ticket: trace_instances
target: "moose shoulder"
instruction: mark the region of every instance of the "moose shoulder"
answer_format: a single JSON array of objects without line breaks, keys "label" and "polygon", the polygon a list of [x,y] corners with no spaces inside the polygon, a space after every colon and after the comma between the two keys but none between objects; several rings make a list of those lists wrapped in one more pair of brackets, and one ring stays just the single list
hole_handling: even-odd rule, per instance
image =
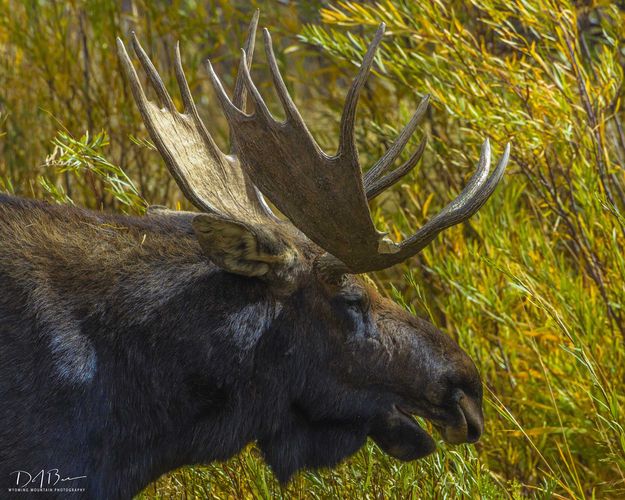
[{"label": "moose shoulder", "polygon": [[[145,217],[122,217],[0,195],[0,474],[2,487],[16,487],[14,471],[57,470],[95,498],[127,498],[159,475],[178,466],[228,458],[255,440],[280,481],[286,481],[299,469],[332,466],[359,449],[370,436],[385,452],[402,460],[414,460],[434,451],[434,441],[411,416],[416,414],[430,420],[449,443],[477,442],[483,429],[481,381],[474,364],[450,337],[381,296],[359,273],[386,268],[417,253],[441,231],[472,216],[492,194],[505,169],[509,149],[489,176],[490,146],[485,142],[476,173],[462,193],[411,237],[397,244],[375,230],[366,203],[416,165],[425,143],[402,166],[391,167],[425,113],[427,97],[387,154],[362,177],[353,135],[355,106],[385,28],[379,28],[347,97],[341,125],[340,148],[334,157],[323,153],[306,128],[281,79],[267,30],[264,35],[269,68],[287,117],[281,124],[270,115],[249,74],[258,15],[252,20],[232,100],[209,65],[209,73],[231,129],[232,151],[225,155],[216,146],[197,113],[176,51],[176,73],[185,109],[179,113],[151,62],[134,37],[134,50],[159,100],[158,106],[148,100],[122,42],[117,43],[123,67],[150,135],[182,191],[201,212],[177,214],[160,209]],[[266,195],[288,220],[276,218],[262,196]],[[246,111],[247,92],[255,106],[253,114]]]}]

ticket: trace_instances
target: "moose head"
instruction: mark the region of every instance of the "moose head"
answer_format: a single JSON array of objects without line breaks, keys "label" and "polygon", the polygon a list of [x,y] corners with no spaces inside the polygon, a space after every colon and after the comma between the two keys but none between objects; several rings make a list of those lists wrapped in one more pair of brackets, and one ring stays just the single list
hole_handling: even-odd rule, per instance
[{"label": "moose head", "polygon": [[[242,293],[258,293],[271,304],[269,313],[232,316],[230,327],[232,336],[242,325],[260,332],[254,341],[254,391],[266,398],[272,409],[271,421],[253,436],[280,479],[286,480],[299,468],[331,465],[357,450],[369,436],[387,453],[402,460],[414,460],[433,452],[436,443],[412,416],[421,416],[433,423],[447,443],[477,442],[483,430],[481,381],[474,363],[449,336],[380,295],[363,273],[385,269],[418,254],[443,230],[467,220],[489,199],[503,175],[509,156],[509,144],[491,175],[489,140],[484,141],[476,171],[460,195],[410,237],[397,244],[374,226],[367,203],[411,171],[425,150],[425,139],[404,164],[392,168],[429,107],[427,95],[389,150],[363,175],[354,138],[355,108],[384,34],[384,23],[379,28],[348,91],[341,119],[338,151],[334,155],[325,154],[310,134],[287,89],[277,64],[269,31],[263,31],[266,56],[273,83],[286,117],[280,122],[271,113],[250,76],[258,12],[249,27],[232,98],[227,93],[209,61],[206,68],[230,129],[231,146],[228,155],[220,150],[200,119],[182,68],[179,46],[175,55],[175,72],[185,110],[179,112],[158,73],[133,33],[133,49],[158,99],[158,104],[148,99],[122,41],[118,39],[118,50],[127,80],[152,140],[187,199],[201,212],[192,216],[192,229],[206,259],[236,281]],[[268,198],[285,218],[276,216],[264,198]],[[246,110],[250,100],[254,111]]]}]

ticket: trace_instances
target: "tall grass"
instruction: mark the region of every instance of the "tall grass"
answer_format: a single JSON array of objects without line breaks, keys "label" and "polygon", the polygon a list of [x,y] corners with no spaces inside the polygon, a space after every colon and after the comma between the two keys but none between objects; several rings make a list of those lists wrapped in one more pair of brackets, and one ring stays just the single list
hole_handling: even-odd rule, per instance
[{"label": "tall grass", "polygon": [[[178,470],[146,488],[141,497],[236,498],[479,498],[619,498],[625,496],[625,311],[625,137],[622,111],[625,15],[611,2],[576,4],[563,0],[464,0],[421,2],[387,0],[380,2],[332,2],[321,10],[304,2],[284,6],[261,2],[264,23],[279,28],[288,57],[289,83],[325,147],[334,145],[342,96],[367,43],[380,20],[387,24],[387,36],[359,110],[361,156],[366,167],[383,153],[423,94],[431,93],[433,107],[425,130],[431,140],[421,167],[372,206],[378,226],[398,238],[409,234],[457,194],[473,169],[482,139],[490,136],[495,156],[512,140],[513,155],[508,174],[494,196],[469,223],[448,230],[416,259],[373,277],[391,297],[453,334],[478,364],[486,386],[486,433],[475,447],[439,447],[437,454],[415,463],[399,464],[371,444],[334,470],[301,473],[286,488],[278,485],[253,445],[228,462]],[[176,206],[181,198],[148,142],[110,49],[114,36],[134,25],[165,75],[172,79],[170,55],[174,39],[183,39],[183,57],[193,90],[212,125],[226,134],[198,63],[208,54],[218,54],[227,72],[234,73],[241,34],[232,37],[252,8],[250,3],[176,1],[166,4],[96,1],[40,4],[0,1],[0,45],[0,188],[98,207],[140,211],[144,200]],[[102,129],[111,137],[108,145],[99,134]]]}]

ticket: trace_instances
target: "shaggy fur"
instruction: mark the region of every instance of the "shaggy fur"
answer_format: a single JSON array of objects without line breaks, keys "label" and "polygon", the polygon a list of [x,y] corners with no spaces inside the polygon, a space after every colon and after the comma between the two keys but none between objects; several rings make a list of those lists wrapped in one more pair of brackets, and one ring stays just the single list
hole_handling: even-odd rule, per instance
[{"label": "shaggy fur", "polygon": [[[300,468],[332,466],[361,447],[369,434],[388,452],[402,459],[415,459],[433,451],[433,441],[415,423],[393,410],[397,403],[442,425],[460,425],[454,391],[459,389],[481,405],[481,382],[471,361],[450,338],[382,298],[361,280],[353,277],[338,287],[324,285],[305,265],[297,285],[288,295],[274,293],[270,283],[225,272],[207,260],[191,228],[191,218],[160,213],[140,218],[113,216],[0,195],[0,498],[16,483],[12,471],[58,470],[62,478],[84,476],[63,485],[86,488],[87,497],[105,499],[128,498],[161,474],[182,465],[227,459],[255,440],[279,479],[285,481]],[[317,250],[299,246],[302,259]]]}]

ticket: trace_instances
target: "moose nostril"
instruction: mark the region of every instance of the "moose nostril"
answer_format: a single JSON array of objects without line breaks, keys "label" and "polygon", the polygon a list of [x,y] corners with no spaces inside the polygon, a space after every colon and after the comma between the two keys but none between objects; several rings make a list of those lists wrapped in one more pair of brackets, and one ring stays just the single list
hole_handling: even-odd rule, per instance
[{"label": "moose nostril", "polygon": [[470,443],[478,442],[483,430],[483,418],[481,408],[474,400],[463,393],[459,399],[458,404],[465,418],[467,429],[466,441]]},{"label": "moose nostril", "polygon": [[481,435],[482,429],[481,431],[481,426],[478,425],[470,419],[465,416],[467,423],[467,436],[466,440],[470,443],[474,443],[478,441]]}]

